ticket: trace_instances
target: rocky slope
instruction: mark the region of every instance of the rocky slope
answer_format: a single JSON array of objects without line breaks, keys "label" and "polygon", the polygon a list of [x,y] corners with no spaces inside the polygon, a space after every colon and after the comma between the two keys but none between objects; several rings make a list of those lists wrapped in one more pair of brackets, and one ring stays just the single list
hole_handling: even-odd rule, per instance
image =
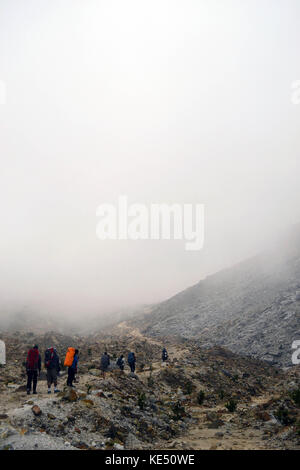
[{"label": "rocky slope", "polygon": [[[241,357],[221,347],[203,351],[196,342],[190,341],[175,342],[170,339],[166,340],[146,338],[137,330],[121,323],[109,336],[95,335],[88,338],[65,336],[54,333],[43,335],[5,335],[7,350],[7,365],[0,369],[0,448],[5,449],[142,449],[300,449],[300,385],[299,368],[285,372],[258,360]],[[25,390],[25,373],[23,363],[27,347],[36,341],[42,349],[54,344],[63,358],[67,346],[78,346],[80,350],[80,366],[75,390],[65,387],[66,373],[63,369],[59,382],[61,393],[47,396],[44,370],[38,385],[38,395],[27,396]],[[130,374],[127,368],[123,374],[114,366],[114,359],[122,352],[126,353],[134,349],[138,358],[136,375]],[[112,358],[112,366],[105,378],[100,376],[99,359],[104,349],[108,350]],[[167,347],[170,357],[169,363],[162,365],[160,359],[163,344]]]},{"label": "rocky slope", "polygon": [[236,353],[256,357],[276,365],[291,366],[292,342],[300,339],[300,231],[297,231],[274,250],[246,261],[210,276],[152,309],[151,313],[143,316],[140,320],[131,322],[133,326],[139,327],[146,335],[157,336],[173,335],[184,338],[197,339],[200,345],[207,348],[217,345],[225,347]]}]

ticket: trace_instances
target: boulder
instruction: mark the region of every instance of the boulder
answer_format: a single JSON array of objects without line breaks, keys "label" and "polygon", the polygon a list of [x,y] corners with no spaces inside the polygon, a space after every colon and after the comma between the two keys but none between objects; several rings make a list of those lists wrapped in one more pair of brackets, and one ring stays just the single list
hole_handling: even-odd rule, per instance
[{"label": "boulder", "polygon": [[91,374],[91,375],[99,377],[101,375],[101,371],[98,369],[91,369],[89,370],[89,374]]},{"label": "boulder", "polygon": [[62,399],[70,402],[74,402],[78,400],[78,397],[76,391],[72,388],[68,388],[64,390],[62,395]]},{"label": "boulder", "polygon": [[40,416],[42,413],[42,412],[39,406],[37,405],[33,405],[31,409],[34,415],[36,416]]},{"label": "boulder", "polygon": [[129,433],[125,441],[125,449],[130,450],[139,450],[143,449],[143,445],[142,442],[137,439],[136,436],[131,433]]}]

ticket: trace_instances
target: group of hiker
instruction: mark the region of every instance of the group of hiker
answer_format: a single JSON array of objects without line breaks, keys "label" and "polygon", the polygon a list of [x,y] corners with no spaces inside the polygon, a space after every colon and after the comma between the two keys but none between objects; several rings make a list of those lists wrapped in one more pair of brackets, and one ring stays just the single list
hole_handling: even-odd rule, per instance
[{"label": "group of hiker", "polygon": [[[41,370],[41,356],[37,345],[36,345],[28,351],[26,363],[27,381],[27,394],[30,395],[32,387],[33,394],[37,394],[37,381],[40,376]],[[51,386],[54,385],[54,393],[59,393],[58,384],[58,378],[61,369],[60,364],[60,360],[57,351],[53,346],[45,351],[44,364],[46,371],[48,391],[48,394],[51,394]],[[79,353],[78,349],[72,348],[68,348],[64,365],[68,367],[68,372],[67,385],[72,387],[75,379],[75,375],[77,372],[77,366],[79,358]]]},{"label": "group of hiker", "polygon": [[[110,357],[106,351],[105,351],[101,359],[100,369],[103,377],[105,376],[105,372],[107,371],[110,364]],[[134,352],[129,352],[127,360],[129,366],[131,371],[131,373],[135,373],[136,363],[136,357]],[[125,366],[125,359],[123,354],[121,354],[116,363],[116,364],[123,373]],[[168,354],[166,348],[163,348],[162,353],[162,362],[166,362],[168,359]]]},{"label": "group of hiker", "polygon": [[[105,351],[102,357],[101,358],[100,369],[102,373],[102,376],[105,377],[105,373],[108,369],[110,364],[110,357],[106,351]],[[135,373],[135,369],[136,357],[134,352],[130,352],[128,355],[128,359],[127,359],[129,367],[130,367],[131,373]],[[123,373],[125,366],[125,359],[123,354],[121,354],[116,363],[116,364]]]},{"label": "group of hiker", "polygon": [[[27,381],[27,394],[31,394],[31,387],[33,390],[33,394],[37,394],[37,382],[41,372],[41,356],[37,345],[34,345],[28,352],[26,361]],[[60,373],[60,360],[57,351],[53,346],[45,351],[44,363],[46,370],[48,390],[48,394],[51,394],[51,386],[54,385],[54,393],[58,393],[58,377]],[[79,359],[79,350],[71,347],[67,351],[64,363],[64,367],[68,367],[67,386],[72,387],[77,371],[77,367]],[[101,358],[100,367],[102,377],[105,378],[105,374],[110,366],[110,357],[106,350]],[[129,352],[127,360],[131,373],[134,374],[136,366],[136,357],[134,352]],[[116,363],[116,364],[123,373],[125,366],[125,359],[123,354],[121,354]],[[163,348],[162,355],[162,361],[164,362],[168,360],[168,354],[166,348]]]}]

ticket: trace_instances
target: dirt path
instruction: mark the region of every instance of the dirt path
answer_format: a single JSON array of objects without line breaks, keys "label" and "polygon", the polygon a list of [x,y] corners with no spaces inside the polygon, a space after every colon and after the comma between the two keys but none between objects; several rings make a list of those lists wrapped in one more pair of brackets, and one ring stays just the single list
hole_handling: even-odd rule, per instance
[{"label": "dirt path", "polygon": [[[50,398],[54,396],[53,387],[52,388],[52,393],[50,394],[47,393],[47,384],[46,380],[38,380],[37,389],[37,395],[32,395],[34,394],[27,395],[25,388],[25,386],[21,386],[25,389],[21,391],[16,390],[19,386],[19,385],[15,388],[8,388],[1,392],[0,409],[0,414],[9,414],[16,408],[20,407],[24,405],[29,401],[33,401],[37,399],[45,398]],[[66,373],[62,373],[59,379],[59,387],[61,390],[64,386],[66,381]],[[26,385],[26,379],[24,379],[24,385]]]},{"label": "dirt path", "polygon": [[[145,336],[136,328],[132,328],[127,325],[126,322],[123,322],[118,325],[119,329],[128,336],[134,338],[132,339],[137,339],[141,340],[146,341],[150,344],[163,348],[164,345],[162,341],[156,340],[150,337]],[[175,345],[170,345],[168,348],[169,355],[170,355],[177,358],[178,359],[188,352],[188,349],[180,347],[181,346]]]},{"label": "dirt path", "polygon": [[[236,425],[231,424],[234,415],[228,414],[222,414],[223,426],[217,429],[210,428],[207,419],[207,413],[216,413],[225,407],[219,406],[212,408],[192,405],[186,407],[188,412],[197,424],[191,425],[186,435],[177,439],[165,443],[162,448],[167,449],[178,448],[200,450],[229,450],[233,449],[248,450],[255,450],[266,449],[266,443],[263,439],[262,430],[255,428],[250,428],[242,429]],[[118,325],[122,332],[132,338],[142,340],[157,346],[163,347],[163,343],[143,335],[138,329],[132,329],[124,322]],[[189,351],[176,344],[168,346],[169,357],[175,358],[179,359]],[[251,402],[240,406],[245,408],[261,405],[268,402],[271,397],[267,394],[252,398]],[[165,366],[159,361],[152,363],[153,373],[158,372]],[[138,374],[140,378],[144,379],[148,377],[150,371],[146,369]]]},{"label": "dirt path", "polygon": [[151,338],[145,336],[136,328],[132,328],[127,325],[126,322],[123,322],[118,325],[118,327],[121,331],[121,334],[126,334],[126,335],[135,339],[139,339],[147,342],[153,345],[162,346],[162,343],[158,341]]}]

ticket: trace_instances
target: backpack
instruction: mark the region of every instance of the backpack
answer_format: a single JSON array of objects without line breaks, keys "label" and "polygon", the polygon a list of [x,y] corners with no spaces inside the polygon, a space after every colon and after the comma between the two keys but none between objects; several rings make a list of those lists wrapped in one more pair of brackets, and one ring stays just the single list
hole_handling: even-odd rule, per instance
[{"label": "backpack", "polygon": [[36,349],[30,349],[28,352],[27,360],[26,365],[27,369],[31,370],[35,370],[38,368],[39,354],[38,350]]},{"label": "backpack", "polygon": [[124,358],[119,357],[117,361],[117,364],[119,367],[124,365]]},{"label": "backpack", "polygon": [[109,357],[108,355],[104,354],[101,359],[101,367],[106,368],[108,367],[110,362]]},{"label": "backpack", "polygon": [[45,352],[45,367],[48,368],[50,367],[51,363],[53,360],[55,356],[55,353],[53,348],[48,348]]},{"label": "backpack", "polygon": [[128,363],[132,363],[135,362],[135,359],[133,351],[132,353],[131,351],[128,355]]},{"label": "backpack", "polygon": [[75,354],[75,348],[71,347],[69,347],[67,351],[64,363],[64,366],[70,367],[72,366]]}]

